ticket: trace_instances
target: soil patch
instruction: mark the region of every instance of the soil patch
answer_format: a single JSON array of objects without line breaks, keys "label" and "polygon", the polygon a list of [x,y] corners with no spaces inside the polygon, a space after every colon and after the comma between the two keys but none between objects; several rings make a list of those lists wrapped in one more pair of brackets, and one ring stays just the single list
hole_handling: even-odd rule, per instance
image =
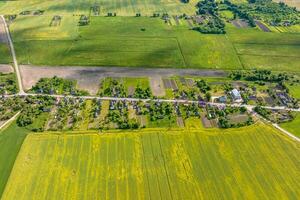
[{"label": "soil patch", "polygon": [[247,21],[242,19],[235,19],[237,20],[232,20],[231,22],[235,27],[240,28],[245,28],[249,27],[249,25]]},{"label": "soil patch", "polygon": [[184,76],[193,76],[222,77],[227,76],[226,72],[217,70],[207,70],[185,69],[180,69],[152,68],[141,68],[119,67],[92,67],[80,66],[76,67],[72,66],[42,66],[20,65],[20,71],[22,75],[23,84],[25,89],[29,89],[41,78],[46,77],[50,78],[56,76],[63,78],[69,79],[76,80],[79,88],[89,91],[92,95],[97,93],[100,79],[107,77],[155,77],[159,76],[161,77]]},{"label": "soil patch", "polygon": [[259,21],[255,21],[256,25],[262,30],[265,32],[271,32],[271,30],[265,25]]},{"label": "soil patch", "polygon": [[182,118],[183,117],[177,117],[177,125],[182,128],[183,126],[184,128],[184,122]]},{"label": "soil patch", "polygon": [[6,32],[5,25],[4,21],[3,20],[1,16],[0,19],[0,43],[9,44],[9,43]]},{"label": "soil patch", "polygon": [[162,78],[160,77],[151,77],[150,80],[150,85],[153,95],[158,97],[165,96],[165,90]]},{"label": "soil patch", "polygon": [[14,70],[11,65],[1,64],[0,65],[0,73],[5,73],[3,74],[12,73],[14,72]]}]

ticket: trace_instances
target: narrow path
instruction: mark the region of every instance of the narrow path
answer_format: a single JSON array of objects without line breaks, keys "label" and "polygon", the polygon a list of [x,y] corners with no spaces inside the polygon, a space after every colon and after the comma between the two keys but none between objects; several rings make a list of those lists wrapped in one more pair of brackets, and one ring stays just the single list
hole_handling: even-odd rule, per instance
[{"label": "narrow path", "polygon": [[13,117],[8,120],[3,124],[0,126],[0,130],[7,126],[9,124],[17,118],[17,117],[20,113],[20,111],[13,116]]},{"label": "narrow path", "polygon": [[[206,105],[223,106],[241,107],[245,107],[249,110],[251,110],[256,106],[252,105],[249,105],[238,103],[227,104],[223,103],[207,102],[203,102],[195,100],[191,100],[173,99],[143,99],[137,98],[117,97],[109,97],[89,96],[82,96],[62,95],[58,95],[42,94],[26,93],[22,93],[24,94],[6,95],[1,96],[5,98],[20,96],[49,96],[57,98],[72,98],[76,99],[77,98],[85,99],[89,99],[110,100],[121,101],[140,102],[138,101],[146,102],[150,102],[150,101],[154,102],[158,102],[179,103],[184,103],[188,104],[197,103],[205,103]],[[300,112],[300,108],[298,109],[289,108],[281,106],[270,107],[268,106],[261,106],[264,108],[274,110],[284,110],[296,112]]]},{"label": "narrow path", "polygon": [[272,125],[274,127],[280,131],[284,134],[291,138],[292,139],[298,142],[300,142],[300,138],[297,137],[291,133],[286,130],[282,128],[277,124],[276,123],[272,123],[272,122],[264,118],[257,113],[254,113],[254,115],[263,121],[267,123]]},{"label": "narrow path", "polygon": [[297,137],[291,133],[286,130],[282,128],[277,124],[273,123],[272,125],[277,129],[279,130],[291,138],[299,142],[300,142],[300,138]]},{"label": "narrow path", "polygon": [[24,94],[25,94],[23,87],[22,82],[21,74],[20,73],[18,64],[14,48],[13,44],[9,30],[8,26],[3,15],[0,16],[0,20],[2,20],[5,25],[5,30],[9,44],[12,56],[15,69],[16,75],[18,80],[19,94],[23,95]]}]

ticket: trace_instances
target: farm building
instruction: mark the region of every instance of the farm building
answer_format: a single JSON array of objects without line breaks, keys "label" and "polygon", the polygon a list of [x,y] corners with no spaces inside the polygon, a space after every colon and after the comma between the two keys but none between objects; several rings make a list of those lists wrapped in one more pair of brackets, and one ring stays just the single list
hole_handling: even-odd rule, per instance
[{"label": "farm building", "polygon": [[233,89],[230,93],[231,96],[234,102],[242,102],[242,98],[240,93],[237,89]]}]

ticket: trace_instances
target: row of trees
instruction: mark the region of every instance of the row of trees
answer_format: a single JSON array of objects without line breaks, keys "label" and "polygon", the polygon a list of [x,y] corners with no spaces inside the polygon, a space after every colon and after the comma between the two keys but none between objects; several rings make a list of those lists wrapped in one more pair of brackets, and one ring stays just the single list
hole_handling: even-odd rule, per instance
[{"label": "row of trees", "polygon": [[76,82],[74,81],[61,78],[55,76],[52,78],[42,78],[37,82],[35,86],[32,87],[30,91],[32,92],[44,94],[61,94],[79,96],[88,95],[88,92],[86,91],[80,90],[76,88]]},{"label": "row of trees", "polygon": [[252,70],[250,71],[232,71],[229,75],[230,78],[234,80],[240,80],[255,81],[274,82],[278,82],[276,83],[292,80],[293,78],[294,77],[286,73],[272,73],[272,71],[270,70]]}]

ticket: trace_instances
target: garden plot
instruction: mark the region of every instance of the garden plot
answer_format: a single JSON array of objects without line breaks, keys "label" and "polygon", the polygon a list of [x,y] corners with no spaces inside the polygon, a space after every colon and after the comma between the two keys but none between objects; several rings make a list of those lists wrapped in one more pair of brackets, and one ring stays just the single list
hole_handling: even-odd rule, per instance
[{"label": "garden plot", "polygon": [[182,127],[186,126],[184,125],[184,121],[182,117],[177,117],[177,123],[178,127],[184,128]]},{"label": "garden plot", "polygon": [[176,81],[173,79],[163,79],[164,87],[167,89],[178,90],[178,87]]},{"label": "garden plot", "polygon": [[237,20],[232,20],[231,22],[235,27],[240,28],[245,28],[249,27],[248,22],[242,19],[235,19]]},{"label": "garden plot", "polygon": [[204,113],[201,113],[201,120],[202,124],[204,127],[205,128],[215,128],[219,127],[216,119],[208,119]]},{"label": "garden plot", "polygon": [[256,24],[262,31],[267,32],[271,32],[271,30],[263,23],[259,21],[255,21]]},{"label": "garden plot", "polygon": [[249,118],[249,116],[245,114],[233,114],[235,115],[230,115],[228,116],[230,123],[235,124],[242,123],[246,122]]},{"label": "garden plot", "polygon": [[151,77],[150,80],[150,85],[153,95],[158,97],[165,96],[165,90],[163,81],[161,77]]},{"label": "garden plot", "polygon": [[182,85],[189,87],[193,87],[194,85],[194,80],[190,78],[188,78],[180,77],[179,80]]},{"label": "garden plot", "polygon": [[141,127],[146,127],[147,125],[147,117],[144,115],[138,115],[137,118],[139,123]]}]

